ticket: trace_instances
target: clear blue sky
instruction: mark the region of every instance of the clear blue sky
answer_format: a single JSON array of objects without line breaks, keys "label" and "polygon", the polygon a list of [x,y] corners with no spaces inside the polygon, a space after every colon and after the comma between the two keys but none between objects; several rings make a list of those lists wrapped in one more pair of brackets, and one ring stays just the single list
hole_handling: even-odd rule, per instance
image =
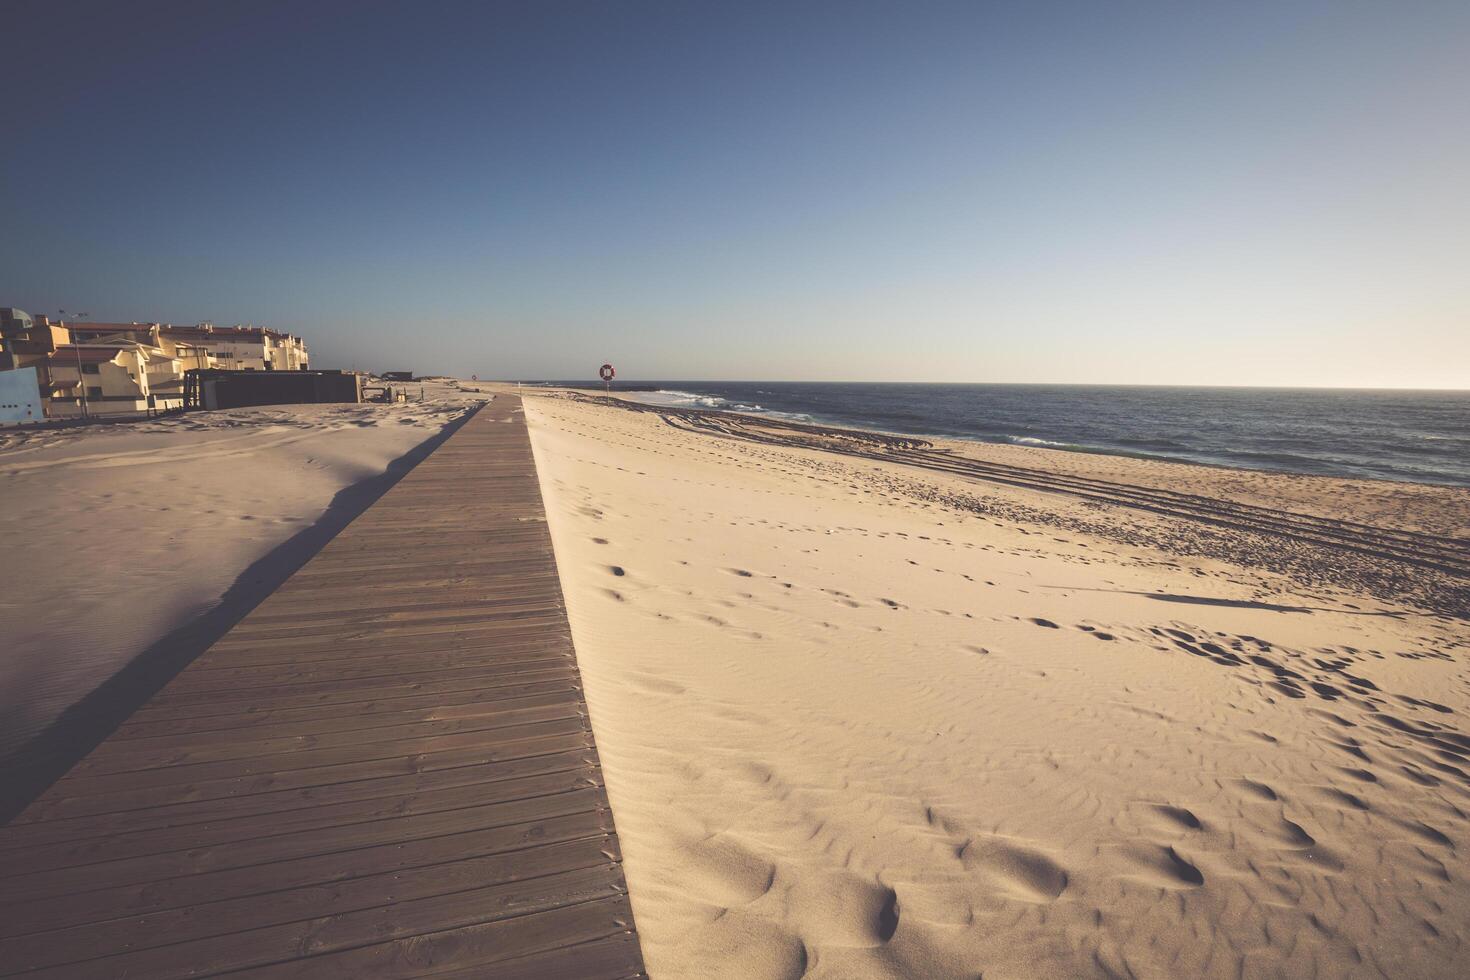
[{"label": "clear blue sky", "polygon": [[258,322],[304,333],[319,364],[518,377],[588,377],[609,358],[625,377],[1349,385],[1470,387],[1470,3],[557,3],[8,3],[0,110],[0,303],[40,312],[85,308],[97,319]]}]

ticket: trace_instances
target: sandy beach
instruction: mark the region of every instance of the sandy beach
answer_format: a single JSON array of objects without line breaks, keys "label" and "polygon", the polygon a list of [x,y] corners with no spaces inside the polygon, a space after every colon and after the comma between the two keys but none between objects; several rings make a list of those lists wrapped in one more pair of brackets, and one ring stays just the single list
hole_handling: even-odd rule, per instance
[{"label": "sandy beach", "polygon": [[1461,489],[1269,474],[1014,447],[893,439],[550,394],[526,399],[534,449],[644,954],[654,977],[1448,977],[1470,970],[1470,906],[1465,849],[1470,846],[1470,678],[1465,667],[1470,494]]},{"label": "sandy beach", "polygon": [[735,980],[1462,980],[1470,977],[1470,117],[1470,4],[752,3],[8,4],[0,295],[0,977]]},{"label": "sandy beach", "polygon": [[98,738],[267,594],[433,446],[431,441],[484,394],[430,382],[424,403],[273,406],[80,427],[0,430],[0,479],[8,520],[4,563],[0,563],[0,618],[4,635],[3,700],[0,704],[0,766],[6,774],[6,809],[25,799],[74,761],[80,747]]}]

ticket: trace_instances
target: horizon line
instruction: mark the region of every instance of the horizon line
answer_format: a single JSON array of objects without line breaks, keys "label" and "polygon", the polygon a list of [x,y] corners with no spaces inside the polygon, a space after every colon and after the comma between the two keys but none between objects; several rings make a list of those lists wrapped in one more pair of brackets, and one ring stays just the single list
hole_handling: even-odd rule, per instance
[{"label": "horizon line", "polygon": [[[1377,385],[1329,385],[1229,384],[1209,383],[1189,384],[1142,382],[1044,382],[873,380],[826,380],[751,378],[728,379],[698,378],[625,378],[612,383],[615,390],[619,381],[631,384],[681,383],[700,384],[863,384],[908,385],[983,385],[1025,387],[1095,387],[1254,390],[1298,391],[1303,390],[1330,391],[1384,391],[1450,393],[1470,393],[1470,386],[1454,388]],[[481,383],[528,383],[552,385],[570,383],[600,384],[600,378],[552,378],[480,379]]]}]

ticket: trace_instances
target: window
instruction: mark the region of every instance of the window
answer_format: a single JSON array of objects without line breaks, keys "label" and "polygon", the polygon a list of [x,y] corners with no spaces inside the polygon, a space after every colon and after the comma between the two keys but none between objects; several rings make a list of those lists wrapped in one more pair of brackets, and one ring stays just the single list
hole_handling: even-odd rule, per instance
[{"label": "window", "polygon": [[95,363],[82,364],[82,372],[85,374],[100,374],[100,366]]},{"label": "window", "polygon": [[87,395],[89,399],[101,399],[103,396],[102,388],[99,386],[87,386]]}]

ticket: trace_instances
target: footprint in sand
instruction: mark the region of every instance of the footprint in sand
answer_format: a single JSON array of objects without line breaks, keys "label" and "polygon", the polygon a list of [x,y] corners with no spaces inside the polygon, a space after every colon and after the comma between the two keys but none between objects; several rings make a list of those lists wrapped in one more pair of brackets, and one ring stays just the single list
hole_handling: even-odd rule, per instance
[{"label": "footprint in sand", "polygon": [[1363,811],[1371,810],[1370,805],[1361,798],[1355,795],[1331,786],[1312,787],[1311,791],[1320,797],[1330,805],[1337,807]]},{"label": "footprint in sand", "polygon": [[682,685],[654,675],[644,674],[629,676],[629,685],[645,693],[668,695],[680,695],[685,693],[687,689]]},{"label": "footprint in sand", "polygon": [[1178,853],[1174,847],[1143,843],[1119,846],[1117,852],[1126,868],[1123,878],[1165,890],[1179,890],[1199,887],[1204,884],[1204,877],[1197,867]]},{"label": "footprint in sand", "polygon": [[1168,804],[1148,804],[1148,813],[1153,823],[1163,829],[1173,831],[1196,831],[1202,829],[1203,824],[1195,814],[1188,809]]},{"label": "footprint in sand", "polygon": [[771,889],[776,877],[776,866],[756,854],[740,841],[725,835],[715,835],[690,845],[687,849],[690,860],[683,883],[688,893],[703,901],[729,908],[745,905],[763,896]]},{"label": "footprint in sand", "polygon": [[1275,801],[1279,799],[1278,795],[1269,785],[1248,779],[1243,778],[1238,781],[1240,785],[1248,794],[1265,801]]},{"label": "footprint in sand", "polygon": [[1437,829],[1419,821],[1409,819],[1395,821],[1404,829],[1430,843],[1453,850],[1455,845],[1449,837]]},{"label": "footprint in sand", "polygon": [[1300,825],[1283,817],[1280,821],[1279,826],[1273,835],[1279,843],[1287,847],[1297,849],[1310,849],[1316,845],[1316,840]]},{"label": "footprint in sand", "polygon": [[871,948],[881,946],[893,938],[900,924],[901,910],[897,894],[892,888],[846,871],[806,873],[793,884],[786,900],[796,920],[798,933],[809,944],[855,948]]},{"label": "footprint in sand", "polygon": [[1056,900],[1068,886],[1070,876],[1060,865],[1040,851],[998,838],[979,837],[968,840],[957,849],[957,856],[966,868],[981,872],[1003,897],[1032,904],[1045,904]]}]

